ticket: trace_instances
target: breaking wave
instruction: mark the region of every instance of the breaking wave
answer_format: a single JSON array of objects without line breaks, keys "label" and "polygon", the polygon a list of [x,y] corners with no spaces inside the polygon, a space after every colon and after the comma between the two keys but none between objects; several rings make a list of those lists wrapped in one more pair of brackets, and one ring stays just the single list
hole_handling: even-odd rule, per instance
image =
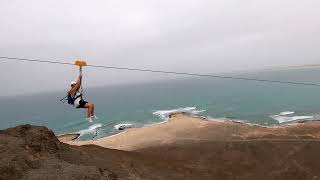
[{"label": "breaking wave", "polygon": [[161,118],[161,119],[165,119],[169,118],[170,115],[178,113],[185,113],[193,115],[197,115],[201,113],[207,111],[205,110],[197,110],[197,108],[195,107],[184,107],[186,108],[181,108],[169,110],[162,110],[156,111],[152,114],[155,115]]},{"label": "breaking wave", "polygon": [[294,116],[295,112],[293,111],[286,111],[282,112],[276,115],[271,115],[270,117],[275,120],[279,122],[277,123],[283,124],[281,123],[286,123],[302,120],[313,120],[314,118],[314,116]]},{"label": "breaking wave", "polygon": [[81,130],[78,132],[80,135],[81,136],[87,134],[92,134],[97,133],[97,129],[98,131],[102,126],[103,128],[103,124],[99,123],[95,124],[94,124],[90,126],[86,129]]},{"label": "breaking wave", "polygon": [[127,123],[123,124],[119,124],[114,126],[114,129],[119,130],[124,130],[129,128],[133,128],[135,126],[132,124]]},{"label": "breaking wave", "polygon": [[295,113],[294,111],[285,111],[283,112],[282,112],[279,114],[280,116],[291,115]]}]

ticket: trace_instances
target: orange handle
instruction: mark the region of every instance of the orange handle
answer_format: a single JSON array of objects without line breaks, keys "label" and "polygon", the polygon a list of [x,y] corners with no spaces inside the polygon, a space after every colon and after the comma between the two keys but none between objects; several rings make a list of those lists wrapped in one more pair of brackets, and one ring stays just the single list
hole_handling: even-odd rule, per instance
[{"label": "orange handle", "polygon": [[87,66],[87,65],[86,61],[77,60],[75,63],[75,65],[80,66],[78,67],[82,67]]}]

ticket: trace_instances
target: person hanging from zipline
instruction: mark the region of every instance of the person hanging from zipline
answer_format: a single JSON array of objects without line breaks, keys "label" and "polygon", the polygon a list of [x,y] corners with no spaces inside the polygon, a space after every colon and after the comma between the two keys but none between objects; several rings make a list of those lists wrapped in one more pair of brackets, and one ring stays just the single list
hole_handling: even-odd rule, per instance
[{"label": "person hanging from zipline", "polygon": [[72,105],[77,108],[86,108],[87,110],[87,119],[89,122],[93,122],[93,119],[97,119],[94,112],[95,107],[93,103],[88,102],[84,100],[83,99],[82,79],[82,67],[87,66],[86,62],[84,61],[77,61],[76,60],[75,65],[79,66],[79,76],[77,80],[78,81],[72,81],[70,85],[71,87],[69,91],[67,92],[67,96],[59,101],[65,102],[67,99],[68,104]]},{"label": "person hanging from zipline", "polygon": [[76,107],[77,108],[86,108],[87,110],[87,120],[92,123],[92,119],[96,119],[97,118],[94,113],[94,104],[83,100],[82,96],[82,92],[80,92],[81,85],[82,81],[82,75],[80,74],[77,81],[75,81],[71,82],[71,88],[68,92],[68,104],[70,104]]}]

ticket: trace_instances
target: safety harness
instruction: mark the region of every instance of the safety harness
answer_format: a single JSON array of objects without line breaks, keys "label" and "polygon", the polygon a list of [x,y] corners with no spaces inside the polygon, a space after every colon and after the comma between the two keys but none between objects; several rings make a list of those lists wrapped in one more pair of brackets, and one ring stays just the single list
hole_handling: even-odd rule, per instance
[{"label": "safety harness", "polygon": [[82,98],[82,94],[80,92],[80,94],[74,97],[73,98],[70,94],[67,96],[67,100],[68,104],[73,105],[74,105],[75,100],[79,98],[83,99]]}]

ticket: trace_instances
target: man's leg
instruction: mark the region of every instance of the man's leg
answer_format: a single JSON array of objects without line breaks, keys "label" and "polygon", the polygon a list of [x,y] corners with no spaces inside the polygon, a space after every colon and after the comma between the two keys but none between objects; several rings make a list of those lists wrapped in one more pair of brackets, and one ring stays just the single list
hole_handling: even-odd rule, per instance
[{"label": "man's leg", "polygon": [[86,103],[84,107],[87,108],[87,117],[89,118],[94,115],[94,105],[90,103]]},{"label": "man's leg", "polygon": [[95,108],[94,104],[90,104],[92,105],[91,113],[91,117],[92,116],[96,115],[94,113]]}]

